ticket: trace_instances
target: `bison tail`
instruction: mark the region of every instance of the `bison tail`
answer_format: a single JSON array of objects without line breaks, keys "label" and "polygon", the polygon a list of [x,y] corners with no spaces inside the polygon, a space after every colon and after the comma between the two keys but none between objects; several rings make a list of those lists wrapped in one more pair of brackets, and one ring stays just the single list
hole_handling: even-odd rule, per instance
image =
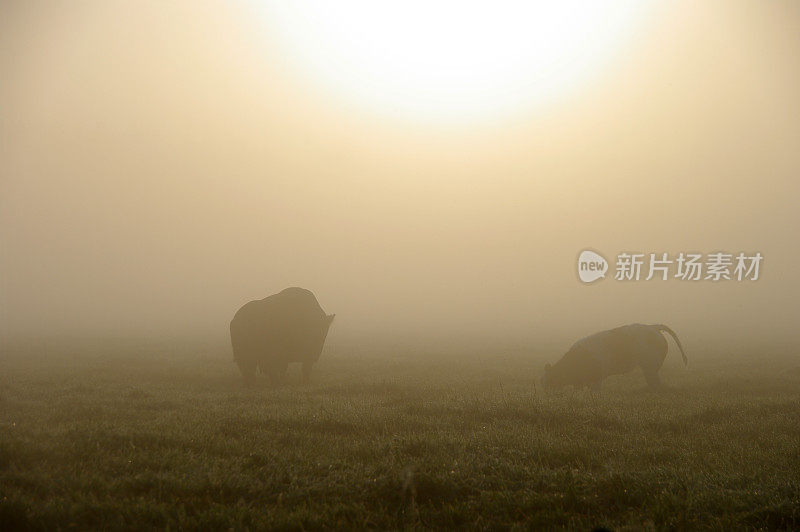
[{"label": "bison tail", "polygon": [[688,366],[688,360],[681,343],[676,333],[669,327],[663,324],[658,324],[653,326],[659,331],[663,331],[666,332],[673,338],[680,350],[684,364]]}]

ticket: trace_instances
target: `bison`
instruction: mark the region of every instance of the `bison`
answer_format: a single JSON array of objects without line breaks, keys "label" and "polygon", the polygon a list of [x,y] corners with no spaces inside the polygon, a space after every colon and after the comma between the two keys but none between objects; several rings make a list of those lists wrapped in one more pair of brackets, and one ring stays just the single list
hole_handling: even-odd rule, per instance
[{"label": "bison", "polygon": [[649,387],[654,388],[661,387],[658,372],[662,365],[668,350],[668,344],[661,332],[665,332],[672,336],[681,352],[684,364],[688,362],[682,346],[675,332],[665,325],[631,324],[591,335],[576,342],[562,358],[554,365],[546,364],[542,383],[545,388],[553,388],[569,385],[579,388],[586,387],[599,392],[602,380],[609,376],[630,372],[637,367],[641,368]]},{"label": "bison", "polygon": [[303,382],[308,382],[312,366],[319,358],[331,324],[335,315],[326,315],[312,292],[302,288],[292,287],[262,299],[249,302],[238,310],[230,324],[231,340],[234,358],[247,385],[253,384],[257,370],[267,375],[273,386],[282,383],[289,363],[296,362],[302,363]]}]

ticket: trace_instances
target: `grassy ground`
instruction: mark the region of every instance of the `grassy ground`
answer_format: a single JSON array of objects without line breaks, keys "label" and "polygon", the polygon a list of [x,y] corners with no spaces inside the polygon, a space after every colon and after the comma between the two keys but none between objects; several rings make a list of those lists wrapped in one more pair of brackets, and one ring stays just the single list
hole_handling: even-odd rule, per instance
[{"label": "grassy ground", "polygon": [[644,391],[641,374],[609,379],[599,397],[585,392],[544,395],[533,387],[543,361],[524,353],[430,354],[395,351],[354,354],[342,350],[325,353],[309,387],[298,386],[298,367],[290,368],[289,385],[282,389],[243,389],[228,354],[117,351],[111,348],[53,354],[34,349],[0,354],[0,529],[113,528],[432,528],[591,528],[800,528],[800,360],[786,356],[781,359],[703,362],[702,353],[692,353],[688,370],[677,365],[677,355],[661,372],[670,389],[658,394]]}]

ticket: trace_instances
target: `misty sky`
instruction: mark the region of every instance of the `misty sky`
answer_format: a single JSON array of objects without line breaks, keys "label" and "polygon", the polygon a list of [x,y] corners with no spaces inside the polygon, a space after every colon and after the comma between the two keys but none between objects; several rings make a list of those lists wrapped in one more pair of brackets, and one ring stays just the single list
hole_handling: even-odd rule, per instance
[{"label": "misty sky", "polygon": [[[680,333],[688,346],[705,338],[797,339],[800,163],[800,8],[792,1],[663,2],[654,6],[607,66],[568,95],[505,117],[454,124],[388,117],[334,94],[299,73],[292,55],[271,36],[268,17],[249,2],[29,2],[0,2],[0,335],[187,334],[222,336],[238,306],[294,285],[312,289],[327,312],[337,313],[336,334],[501,335],[531,339],[556,333],[576,337],[627,322],[664,322]],[[613,259],[618,252],[760,251],[765,257],[760,281],[752,283],[614,282],[582,286],[574,275],[576,254],[588,246]]]}]

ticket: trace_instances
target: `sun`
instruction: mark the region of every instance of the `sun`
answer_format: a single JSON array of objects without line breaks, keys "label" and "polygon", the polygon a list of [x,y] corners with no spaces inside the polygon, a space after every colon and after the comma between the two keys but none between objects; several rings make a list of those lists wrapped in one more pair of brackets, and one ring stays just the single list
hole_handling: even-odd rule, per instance
[{"label": "sun", "polygon": [[571,0],[485,1],[405,0],[401,1],[361,0],[290,0],[259,3],[285,61],[299,69],[307,77],[343,97],[383,113],[414,118],[457,120],[513,112],[552,101],[578,88],[600,70],[629,39],[645,8],[646,0],[584,1]]}]

